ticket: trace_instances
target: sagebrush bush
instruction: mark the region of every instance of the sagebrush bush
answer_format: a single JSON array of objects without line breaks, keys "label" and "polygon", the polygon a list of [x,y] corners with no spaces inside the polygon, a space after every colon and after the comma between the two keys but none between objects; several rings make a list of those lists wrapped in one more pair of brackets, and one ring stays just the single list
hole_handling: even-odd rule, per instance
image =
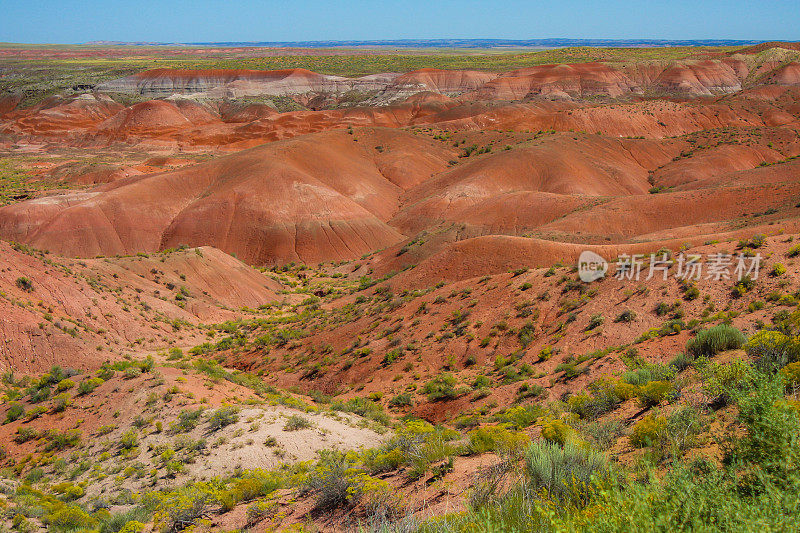
[{"label": "sagebrush bush", "polygon": [[750,387],[755,377],[755,371],[750,363],[741,359],[736,359],[724,364],[712,362],[700,368],[700,373],[703,379],[702,391],[709,397],[710,403],[721,405],[729,404],[740,390]]},{"label": "sagebrush bush", "polygon": [[239,408],[235,406],[224,406],[213,413],[209,419],[209,428],[213,431],[217,430],[237,422],[239,418]]},{"label": "sagebrush bush", "polygon": [[458,394],[455,388],[457,381],[455,377],[451,374],[445,373],[425,383],[422,389],[422,392],[428,395],[429,401],[438,401],[456,398]]},{"label": "sagebrush bush", "polygon": [[284,431],[296,431],[312,427],[312,422],[305,418],[301,416],[297,415],[291,415],[287,420],[284,426]]},{"label": "sagebrush bush", "polygon": [[5,423],[13,422],[25,416],[25,408],[21,403],[17,402],[10,402],[9,408],[6,413]]},{"label": "sagebrush bush", "polygon": [[687,344],[687,353],[695,357],[710,357],[720,352],[740,348],[747,340],[740,330],[726,324],[720,324],[709,329],[698,332],[695,338],[691,339]]},{"label": "sagebrush bush", "polygon": [[526,464],[527,484],[532,494],[537,494],[544,490],[549,498],[556,500],[569,500],[581,502],[587,499],[592,476],[602,475],[608,469],[605,457],[582,444],[567,442],[562,446],[557,444],[538,441],[529,446],[526,456]]}]

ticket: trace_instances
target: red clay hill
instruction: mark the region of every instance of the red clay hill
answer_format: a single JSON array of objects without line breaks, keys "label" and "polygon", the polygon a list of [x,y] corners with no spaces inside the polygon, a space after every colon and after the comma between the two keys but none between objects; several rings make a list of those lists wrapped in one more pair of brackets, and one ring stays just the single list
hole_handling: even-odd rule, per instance
[{"label": "red clay hill", "polygon": [[[351,260],[382,250],[371,260],[378,272],[405,269],[447,252],[457,242],[476,238],[515,237],[555,243],[537,260],[572,260],[573,252],[561,244],[625,246],[713,238],[715,234],[797,222],[800,187],[797,182],[800,120],[800,89],[792,50],[772,47],[750,53],[721,54],[671,61],[657,60],[544,65],[503,72],[431,69],[348,78],[318,74],[305,70],[151,70],[101,84],[96,92],[64,98],[51,97],[33,106],[18,108],[18,99],[3,99],[0,132],[16,149],[106,151],[127,160],[118,166],[106,163],[69,179],[58,178],[58,164],[49,173],[67,189],[0,207],[0,238],[71,256],[90,257],[154,252],[180,246],[212,246],[254,265]],[[291,99],[299,108],[314,100],[334,105],[281,111],[270,97]],[[122,91],[149,98],[125,107],[111,97]],[[152,154],[182,161],[179,168],[146,164]],[[344,105],[338,98],[358,89],[365,98]]]}]

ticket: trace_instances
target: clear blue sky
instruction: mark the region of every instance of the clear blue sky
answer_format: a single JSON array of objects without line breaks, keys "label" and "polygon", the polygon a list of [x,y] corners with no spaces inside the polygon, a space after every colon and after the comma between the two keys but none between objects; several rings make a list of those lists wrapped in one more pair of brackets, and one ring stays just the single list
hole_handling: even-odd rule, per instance
[{"label": "clear blue sky", "polygon": [[386,1],[346,0],[289,0],[285,1],[227,0],[74,0],[0,0],[0,41],[34,43],[77,43],[98,40],[179,42],[230,41],[367,40],[371,39],[478,38],[530,39],[554,37],[588,38],[721,39],[800,40],[800,0],[672,0],[527,1],[427,0]]}]

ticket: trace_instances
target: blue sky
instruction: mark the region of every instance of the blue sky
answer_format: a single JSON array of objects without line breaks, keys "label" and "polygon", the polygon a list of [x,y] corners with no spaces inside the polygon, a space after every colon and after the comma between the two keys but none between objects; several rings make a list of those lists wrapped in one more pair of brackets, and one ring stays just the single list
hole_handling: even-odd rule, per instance
[{"label": "blue sky", "polygon": [[76,43],[98,40],[182,42],[213,41],[263,41],[473,38],[533,39],[550,37],[593,38],[720,39],[800,40],[800,3],[796,0],[751,1],[731,0],[662,0],[538,1],[415,0],[397,1],[249,0],[136,0],[132,1],[82,0],[72,2],[49,0],[0,0],[0,41],[36,43]]}]

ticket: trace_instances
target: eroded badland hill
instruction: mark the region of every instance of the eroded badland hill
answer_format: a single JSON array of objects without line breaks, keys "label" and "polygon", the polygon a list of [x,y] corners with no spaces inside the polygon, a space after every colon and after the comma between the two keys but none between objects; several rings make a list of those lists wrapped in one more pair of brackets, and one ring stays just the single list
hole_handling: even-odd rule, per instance
[{"label": "eroded badland hill", "polygon": [[[88,47],[42,48],[0,47],[0,461],[0,529],[23,531],[542,531],[793,530],[799,508],[800,256],[800,53],[793,43],[766,43],[748,48],[570,49],[491,54],[408,54],[242,49]],[[605,277],[587,282],[578,258],[588,250],[609,261]]]}]

